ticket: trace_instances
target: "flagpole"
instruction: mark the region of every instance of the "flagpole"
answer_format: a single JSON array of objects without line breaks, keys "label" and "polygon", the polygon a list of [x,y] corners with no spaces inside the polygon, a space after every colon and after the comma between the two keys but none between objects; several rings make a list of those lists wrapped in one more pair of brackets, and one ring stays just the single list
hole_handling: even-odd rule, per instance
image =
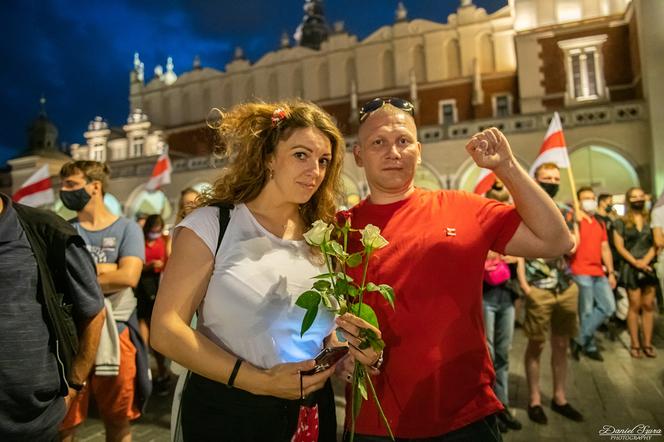
[{"label": "flagpole", "polygon": [[569,160],[569,166],[567,169],[568,173],[568,177],[570,181],[570,187],[572,192],[573,200],[573,204],[576,216],[581,213],[575,184],[572,169],[571,160]]}]

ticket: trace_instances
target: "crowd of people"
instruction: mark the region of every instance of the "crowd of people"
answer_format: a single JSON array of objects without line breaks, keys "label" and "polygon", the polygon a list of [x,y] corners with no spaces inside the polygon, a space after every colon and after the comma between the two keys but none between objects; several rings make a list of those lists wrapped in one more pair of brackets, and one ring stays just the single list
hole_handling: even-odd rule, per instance
[{"label": "crowd of people", "polygon": [[[412,103],[397,97],[371,99],[360,110],[357,143],[352,147],[355,163],[364,170],[371,194],[354,207],[338,212],[345,141],[330,115],[310,102],[245,103],[228,110],[218,127],[216,151],[228,161],[210,190],[201,194],[190,187],[182,191],[174,229],[168,233],[159,213],[130,219],[113,215],[103,204],[110,171],[104,163],[76,160],[62,166],[60,199],[78,215],[69,223],[44,210],[25,208],[0,194],[0,291],[8,319],[1,322],[0,342],[6,351],[0,358],[0,440],[73,440],[93,397],[110,441],[131,441],[131,421],[139,418],[150,395],[169,395],[173,373],[181,374],[174,410],[174,440],[335,441],[338,433],[331,376],[350,382],[356,361],[368,367],[384,413],[397,440],[500,441],[505,431],[522,429],[509,406],[510,350],[516,324],[521,324],[528,341],[524,356],[528,393],[527,416],[537,424],[547,424],[540,388],[540,360],[547,338],[550,342],[553,388],[550,410],[575,421],[583,421],[583,413],[566,400],[568,356],[603,361],[595,332],[614,317],[617,295],[623,288],[630,304],[626,319],[632,358],[658,357],[652,341],[656,301],[664,270],[664,195],[650,210],[643,188],[626,191],[622,217],[613,210],[612,197],[584,186],[577,191],[578,211],[555,200],[561,172],[555,163],[543,163],[531,178],[517,161],[505,136],[495,127],[473,135],[464,148],[478,166],[493,171],[498,180],[484,196],[453,190],[428,191],[414,187],[414,176],[422,155]],[[380,329],[349,313],[336,317],[322,304],[307,334],[299,334],[305,310],[294,304],[316,275],[328,272],[321,257],[304,240],[303,233],[317,220],[349,223],[356,229],[375,224],[390,245],[375,251],[366,269],[368,279],[390,285],[396,293],[394,310],[384,298],[370,291],[364,298],[379,318]],[[362,442],[390,441],[375,402],[367,400],[357,414],[354,440]],[[306,375],[323,347],[349,346],[348,355],[327,369]],[[364,345],[361,337],[368,328],[386,343],[383,351]],[[349,254],[361,250],[360,238],[350,235]],[[347,270],[352,278],[362,278],[362,267]],[[150,373],[149,351],[156,361],[156,372]],[[350,429],[350,399],[343,428]],[[57,316],[41,312],[53,303]]]}]

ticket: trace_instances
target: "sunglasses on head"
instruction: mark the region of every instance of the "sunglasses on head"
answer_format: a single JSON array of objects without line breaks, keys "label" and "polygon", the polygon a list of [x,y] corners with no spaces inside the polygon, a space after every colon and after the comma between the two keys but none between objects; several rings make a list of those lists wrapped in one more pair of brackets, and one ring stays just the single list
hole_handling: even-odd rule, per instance
[{"label": "sunglasses on head", "polygon": [[388,104],[408,113],[414,118],[415,113],[413,104],[407,100],[396,97],[389,97],[385,98],[379,97],[371,100],[363,105],[359,112],[359,122],[362,123],[366,120],[371,113]]}]

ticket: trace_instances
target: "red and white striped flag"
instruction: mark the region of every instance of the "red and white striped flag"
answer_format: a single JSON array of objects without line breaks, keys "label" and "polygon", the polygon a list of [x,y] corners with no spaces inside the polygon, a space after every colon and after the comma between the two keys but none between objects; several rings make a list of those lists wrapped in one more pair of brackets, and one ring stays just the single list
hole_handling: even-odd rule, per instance
[{"label": "red and white striped flag", "polygon": [[13,194],[12,199],[14,202],[33,207],[37,207],[54,203],[55,197],[49,172],[48,165],[43,165],[25,181],[21,187]]},{"label": "red and white striped flag", "polygon": [[171,179],[170,177],[172,169],[171,163],[167,151],[160,155],[154,167],[150,178],[145,187],[149,191],[154,191],[158,189],[162,186],[170,183]]},{"label": "red and white striped flag", "polygon": [[546,163],[553,163],[557,164],[559,168],[566,168],[570,167],[570,163],[565,140],[563,133],[561,121],[558,113],[555,111],[539,153],[530,169],[530,175],[534,177],[534,172],[539,165]]},{"label": "red and white striped flag", "polygon": [[496,176],[490,169],[481,168],[478,177],[473,193],[482,195],[492,188],[493,185],[496,181]]}]

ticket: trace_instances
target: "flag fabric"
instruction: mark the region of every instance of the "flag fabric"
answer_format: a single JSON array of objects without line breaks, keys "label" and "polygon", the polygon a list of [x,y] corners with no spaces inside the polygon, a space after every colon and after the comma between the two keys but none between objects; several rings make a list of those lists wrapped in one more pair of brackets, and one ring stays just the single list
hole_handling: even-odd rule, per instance
[{"label": "flag fabric", "polygon": [[475,186],[473,190],[474,193],[482,195],[492,188],[493,185],[496,181],[496,176],[490,169],[481,168],[480,173],[476,182]]},{"label": "flag fabric", "polygon": [[48,165],[43,165],[25,181],[21,187],[13,194],[12,199],[13,201],[27,206],[36,207],[54,203],[55,199],[52,183],[49,172]]},{"label": "flag fabric", "polygon": [[154,191],[158,189],[162,186],[170,183],[172,181],[170,177],[172,169],[171,163],[167,152],[164,152],[158,159],[154,167],[150,178],[145,187],[149,191]]},{"label": "flag fabric", "polygon": [[530,175],[533,176],[535,171],[541,164],[548,163],[553,163],[557,164],[559,168],[566,168],[570,167],[570,163],[559,114],[555,112],[538,155],[530,169]]}]

